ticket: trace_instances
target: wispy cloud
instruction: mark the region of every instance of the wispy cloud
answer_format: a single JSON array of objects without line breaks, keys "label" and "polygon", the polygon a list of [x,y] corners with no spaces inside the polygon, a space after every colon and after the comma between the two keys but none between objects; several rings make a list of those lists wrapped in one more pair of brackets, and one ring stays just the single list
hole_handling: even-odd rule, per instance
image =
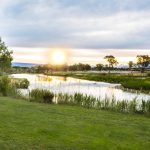
[{"label": "wispy cloud", "polygon": [[150,48],[150,4],[149,0],[106,0],[78,0],[74,1],[66,0],[15,0],[1,0],[0,11],[0,34],[8,44],[9,46],[34,47],[59,47],[84,48],[93,48],[97,49],[104,48]]}]

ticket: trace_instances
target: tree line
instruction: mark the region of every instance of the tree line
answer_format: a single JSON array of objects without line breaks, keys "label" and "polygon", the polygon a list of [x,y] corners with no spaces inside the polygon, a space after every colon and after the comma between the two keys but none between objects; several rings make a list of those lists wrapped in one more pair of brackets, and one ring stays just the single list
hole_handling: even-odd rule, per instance
[{"label": "tree line", "polygon": [[[101,63],[95,64],[97,65],[93,67],[89,64],[78,63],[78,64],[69,65],[63,64],[65,65],[49,65],[51,64],[41,65],[38,66],[31,68],[35,70],[39,73],[53,71],[81,71],[98,70],[98,71],[105,70],[112,70],[117,69],[119,68],[115,67],[119,63],[115,57],[116,56],[110,55],[108,55],[103,58],[107,61],[107,64],[103,64]],[[150,64],[150,59],[149,55],[138,55],[137,57],[137,61],[135,64],[133,61],[129,61],[127,70],[132,70],[130,69],[135,68],[141,71],[142,72],[144,72],[145,68],[147,68]],[[125,70],[125,68],[121,68],[119,69]]]}]

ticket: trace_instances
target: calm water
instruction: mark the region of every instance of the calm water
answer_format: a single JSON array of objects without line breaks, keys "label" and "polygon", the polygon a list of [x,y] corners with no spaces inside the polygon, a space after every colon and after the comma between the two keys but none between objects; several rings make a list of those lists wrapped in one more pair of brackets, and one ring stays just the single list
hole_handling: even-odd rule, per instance
[{"label": "calm water", "polygon": [[142,99],[146,100],[150,99],[150,95],[146,94],[138,93],[132,93],[124,91],[119,87],[122,87],[118,84],[113,84],[102,82],[89,81],[85,80],[78,79],[67,77],[66,79],[65,77],[49,76],[38,74],[37,75],[33,74],[14,74],[13,77],[18,78],[26,78],[30,81],[30,85],[28,90],[22,90],[23,93],[26,94],[32,89],[37,88],[47,89],[52,91],[55,93],[67,93],[72,94],[76,92],[82,93],[85,94],[92,95],[96,97],[100,97],[102,99],[106,98],[110,98],[110,100],[113,96],[116,100],[131,100],[135,98],[137,98],[137,100],[142,100]]}]

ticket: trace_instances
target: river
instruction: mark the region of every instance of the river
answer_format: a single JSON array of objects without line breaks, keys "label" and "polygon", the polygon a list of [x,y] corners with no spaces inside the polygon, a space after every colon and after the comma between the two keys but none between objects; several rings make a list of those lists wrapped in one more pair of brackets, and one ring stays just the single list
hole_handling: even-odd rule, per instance
[{"label": "river", "polygon": [[15,78],[25,78],[29,80],[30,84],[29,88],[25,90],[21,90],[24,94],[28,94],[29,91],[36,88],[47,89],[55,93],[65,93],[72,94],[77,92],[80,93],[94,96],[95,97],[103,99],[107,98],[110,99],[114,98],[117,100],[132,100],[136,98],[138,100],[150,100],[150,95],[142,93],[138,93],[128,92],[121,89],[121,85],[119,84],[114,84],[103,82],[88,81],[88,80],[77,79],[69,77],[68,77],[48,76],[40,74],[13,74],[12,76]]}]

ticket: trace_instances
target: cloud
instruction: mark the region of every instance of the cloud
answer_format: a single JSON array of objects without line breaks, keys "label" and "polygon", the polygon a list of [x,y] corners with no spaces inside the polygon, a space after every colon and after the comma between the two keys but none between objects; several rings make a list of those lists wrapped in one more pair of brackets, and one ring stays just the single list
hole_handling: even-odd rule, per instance
[{"label": "cloud", "polygon": [[150,19],[150,5],[149,0],[106,0],[88,0],[84,1],[78,0],[74,1],[66,0],[21,0],[1,0],[0,11],[0,36],[7,42],[9,46],[22,47],[64,47],[93,49],[110,48],[150,48]]}]

